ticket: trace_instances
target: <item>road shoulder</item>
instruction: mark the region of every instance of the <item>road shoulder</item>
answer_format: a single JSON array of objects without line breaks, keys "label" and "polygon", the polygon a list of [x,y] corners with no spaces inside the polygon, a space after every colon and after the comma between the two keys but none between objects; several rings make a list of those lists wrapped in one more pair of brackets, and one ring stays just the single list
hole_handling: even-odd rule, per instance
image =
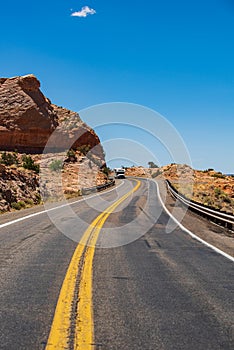
[{"label": "road shoulder", "polygon": [[210,244],[216,247],[226,253],[234,257],[234,237],[233,233],[222,227],[215,224],[193,212],[187,209],[187,207],[181,204],[176,202],[174,198],[171,196],[167,190],[165,182],[161,179],[158,179],[157,181],[159,188],[160,193],[166,207],[173,216],[187,229],[191,231],[196,235]]}]

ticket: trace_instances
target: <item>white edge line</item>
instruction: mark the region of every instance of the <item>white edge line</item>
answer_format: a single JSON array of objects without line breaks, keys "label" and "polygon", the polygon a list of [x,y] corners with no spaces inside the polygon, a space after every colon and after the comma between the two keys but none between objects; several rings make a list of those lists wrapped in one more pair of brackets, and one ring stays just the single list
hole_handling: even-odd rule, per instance
[{"label": "white edge line", "polygon": [[[21,221],[26,220],[35,216],[39,215],[62,208],[68,206],[85,201],[86,199],[90,199],[97,196],[98,195],[100,195],[100,192],[91,196],[87,196],[86,198],[80,199],[76,201],[68,203],[52,208],[35,213],[19,218],[5,223],[0,225],[0,229],[7,226],[14,224]],[[110,192],[120,187],[124,184],[123,180],[119,185],[107,191],[103,192],[103,194],[109,193]]]},{"label": "white edge line", "polygon": [[210,248],[216,252],[220,254],[226,258],[234,262],[234,257],[233,257],[228,254],[224,252],[218,248],[205,241],[183,226],[170,212],[166,207],[161,197],[158,184],[156,181],[152,181],[156,183],[158,195],[160,201],[163,207],[166,212],[171,218],[181,229],[187,233],[192,237],[206,246]]}]

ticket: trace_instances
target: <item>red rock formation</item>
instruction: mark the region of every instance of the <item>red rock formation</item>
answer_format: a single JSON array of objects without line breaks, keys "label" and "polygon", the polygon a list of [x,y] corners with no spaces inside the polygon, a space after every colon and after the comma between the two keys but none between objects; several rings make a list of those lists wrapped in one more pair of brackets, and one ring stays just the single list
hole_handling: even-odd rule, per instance
[{"label": "red rock formation", "polygon": [[6,79],[1,79],[0,83],[0,150],[15,150],[33,153],[42,152],[48,138],[58,124],[56,115],[50,103],[44,96],[39,89],[40,85],[39,81],[32,75],[29,76]]},{"label": "red rock formation", "polygon": [[83,145],[89,146],[93,153],[104,161],[104,157],[103,150],[98,137],[92,129],[82,122],[78,114],[68,110],[51,104],[50,100],[45,97],[40,90],[40,83],[35,76],[31,75],[12,78],[0,78],[0,150],[18,151],[28,153],[42,153],[47,143],[47,151],[56,150],[57,152],[68,149],[72,146],[73,148],[77,148]]}]

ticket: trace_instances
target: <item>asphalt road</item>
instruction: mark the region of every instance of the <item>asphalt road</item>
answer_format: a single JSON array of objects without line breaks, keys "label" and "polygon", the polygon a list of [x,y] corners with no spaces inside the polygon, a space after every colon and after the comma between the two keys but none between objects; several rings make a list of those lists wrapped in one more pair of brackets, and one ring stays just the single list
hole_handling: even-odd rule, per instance
[{"label": "asphalt road", "polygon": [[[109,350],[192,349],[234,349],[233,263],[190,237],[179,228],[170,233],[166,233],[169,217],[163,210],[157,195],[155,183],[143,180],[139,189],[123,202],[106,220],[98,238],[93,261],[93,304],[94,344],[91,349]],[[80,201],[71,205],[72,212],[67,206],[50,212],[50,217],[45,213],[0,229],[1,248],[0,253],[0,323],[1,327],[0,340],[0,349],[9,350],[45,349],[61,287],[68,267],[78,241],[92,221],[104,210],[133,187],[136,184],[126,179],[118,189],[100,194],[85,201]],[[14,215],[1,216],[1,223],[15,218]]]}]

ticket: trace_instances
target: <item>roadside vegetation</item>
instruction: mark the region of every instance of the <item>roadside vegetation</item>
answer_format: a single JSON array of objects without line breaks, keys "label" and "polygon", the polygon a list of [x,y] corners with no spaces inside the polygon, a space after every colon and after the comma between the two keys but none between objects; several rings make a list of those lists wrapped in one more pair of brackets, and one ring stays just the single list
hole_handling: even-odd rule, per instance
[{"label": "roadside vegetation", "polygon": [[10,210],[19,210],[31,207],[32,206],[41,203],[41,196],[39,192],[39,179],[38,175],[40,170],[40,166],[34,160],[31,155],[21,154],[17,152],[5,152],[0,152],[0,213],[6,212]]},{"label": "roadside vegetation", "polygon": [[39,164],[36,164],[32,157],[29,155],[25,155],[27,154],[20,155],[16,152],[4,152],[1,154],[0,163],[6,166],[13,166],[17,168],[23,167],[25,169],[34,171],[38,174],[40,170],[40,168]]},{"label": "roadside vegetation", "polygon": [[211,168],[202,171],[192,169],[186,165],[173,165],[163,167],[163,174],[181,194],[194,201],[221,211],[234,215],[234,178],[218,172]]}]

